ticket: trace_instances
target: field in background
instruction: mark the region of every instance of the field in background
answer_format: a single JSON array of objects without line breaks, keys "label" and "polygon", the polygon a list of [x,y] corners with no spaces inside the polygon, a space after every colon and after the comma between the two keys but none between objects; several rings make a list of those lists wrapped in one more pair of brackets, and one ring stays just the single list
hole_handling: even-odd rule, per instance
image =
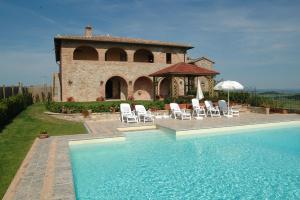
[{"label": "field in background", "polygon": [[291,93],[277,92],[272,91],[268,92],[263,92],[257,93],[257,96],[259,96],[271,99],[273,101],[272,106],[273,104],[275,108],[279,108],[295,110],[300,110],[300,93]]}]

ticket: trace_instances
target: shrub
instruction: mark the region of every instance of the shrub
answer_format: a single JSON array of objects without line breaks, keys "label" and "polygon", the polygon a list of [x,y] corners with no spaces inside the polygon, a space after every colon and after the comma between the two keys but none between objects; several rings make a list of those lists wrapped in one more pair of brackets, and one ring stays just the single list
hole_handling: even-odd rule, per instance
[{"label": "shrub", "polygon": [[7,124],[18,114],[25,109],[25,108],[33,103],[33,99],[31,95],[32,94],[18,94],[20,95],[13,96],[6,99],[4,99],[0,100],[0,129],[1,129]]},{"label": "shrub", "polygon": [[195,97],[193,96],[179,96],[179,97],[175,99],[175,102],[179,104],[190,103],[191,103],[191,99]]},{"label": "shrub", "polygon": [[51,102],[47,104],[46,103],[46,107],[49,111],[57,113],[61,113],[65,112],[72,113],[82,113],[82,111],[86,110],[90,110],[97,113],[104,112],[113,112],[111,111],[119,112],[120,110],[120,106],[119,108],[120,103],[125,103],[125,102],[129,103],[133,105],[140,104],[144,105],[147,110],[151,109],[155,110],[164,108],[164,102],[162,101],[146,101],[138,100],[136,101],[131,101],[133,102],[125,101],[113,101],[93,102]]}]

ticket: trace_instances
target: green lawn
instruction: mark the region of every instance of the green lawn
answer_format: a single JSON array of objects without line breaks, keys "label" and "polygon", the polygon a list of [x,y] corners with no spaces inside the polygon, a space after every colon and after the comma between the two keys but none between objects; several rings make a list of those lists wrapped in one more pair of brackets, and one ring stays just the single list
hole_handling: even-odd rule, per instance
[{"label": "green lawn", "polygon": [[86,131],[82,123],[66,121],[57,119],[49,116],[43,113],[45,110],[45,106],[42,104],[36,104],[29,107],[21,113],[8,125],[0,132],[0,198],[2,198],[14,176],[20,165],[30,148],[34,140],[37,136],[42,130],[46,130],[51,136],[58,135],[64,135],[86,133]]}]

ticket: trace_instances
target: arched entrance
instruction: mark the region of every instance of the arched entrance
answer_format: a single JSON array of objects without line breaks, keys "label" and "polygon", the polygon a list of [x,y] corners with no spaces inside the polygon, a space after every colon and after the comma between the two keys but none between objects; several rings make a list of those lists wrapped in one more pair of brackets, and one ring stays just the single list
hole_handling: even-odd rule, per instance
[{"label": "arched entrance", "polygon": [[[171,94],[170,90],[171,80],[170,78],[165,78],[161,80],[159,86],[159,95],[160,97],[165,99],[166,98],[170,97],[170,92]],[[177,81],[175,79],[175,87],[174,85],[175,92],[174,90],[175,95],[178,94],[179,88]]]},{"label": "arched entrance", "polygon": [[152,98],[152,82],[148,77],[142,76],[144,77],[140,77],[135,81],[134,86],[134,99],[139,100],[151,100]]},{"label": "arched entrance", "polygon": [[107,80],[105,87],[105,98],[108,99],[118,99],[125,100],[127,99],[128,89],[126,81],[122,77],[116,76],[114,76]]}]

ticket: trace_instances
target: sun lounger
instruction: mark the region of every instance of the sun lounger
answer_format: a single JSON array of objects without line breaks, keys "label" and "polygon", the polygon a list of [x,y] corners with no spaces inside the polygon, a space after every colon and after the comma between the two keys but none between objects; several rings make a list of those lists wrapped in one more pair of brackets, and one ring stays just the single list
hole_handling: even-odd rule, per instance
[{"label": "sun lounger", "polygon": [[218,104],[220,108],[221,113],[225,116],[239,116],[239,110],[231,107],[228,107],[228,106],[225,100],[220,100],[219,99]]},{"label": "sun lounger", "polygon": [[219,108],[217,107],[219,106],[213,106],[212,102],[207,100],[205,101],[204,101],[207,112],[207,116],[208,115],[212,117],[221,117]]},{"label": "sun lounger", "polygon": [[134,112],[132,111],[129,104],[127,103],[122,103],[120,104],[121,120],[123,122],[129,123],[132,122],[136,122],[134,123],[138,122],[138,119]]},{"label": "sun lounger", "polygon": [[202,106],[200,106],[199,101],[199,100],[194,98],[193,100],[192,98],[192,103],[193,109],[192,116],[195,116],[196,114],[196,117],[206,117],[206,115],[205,108]]},{"label": "sun lounger", "polygon": [[154,115],[152,115],[150,111],[146,111],[145,107],[142,105],[135,105],[135,110],[139,121],[141,122],[141,121],[145,123],[146,122],[154,122]]},{"label": "sun lounger", "polygon": [[183,121],[183,119],[187,119],[191,120],[191,114],[186,112],[186,110],[181,110],[178,104],[176,103],[170,103],[171,112],[172,114],[170,115],[176,119],[177,119],[177,117],[181,118]]}]

